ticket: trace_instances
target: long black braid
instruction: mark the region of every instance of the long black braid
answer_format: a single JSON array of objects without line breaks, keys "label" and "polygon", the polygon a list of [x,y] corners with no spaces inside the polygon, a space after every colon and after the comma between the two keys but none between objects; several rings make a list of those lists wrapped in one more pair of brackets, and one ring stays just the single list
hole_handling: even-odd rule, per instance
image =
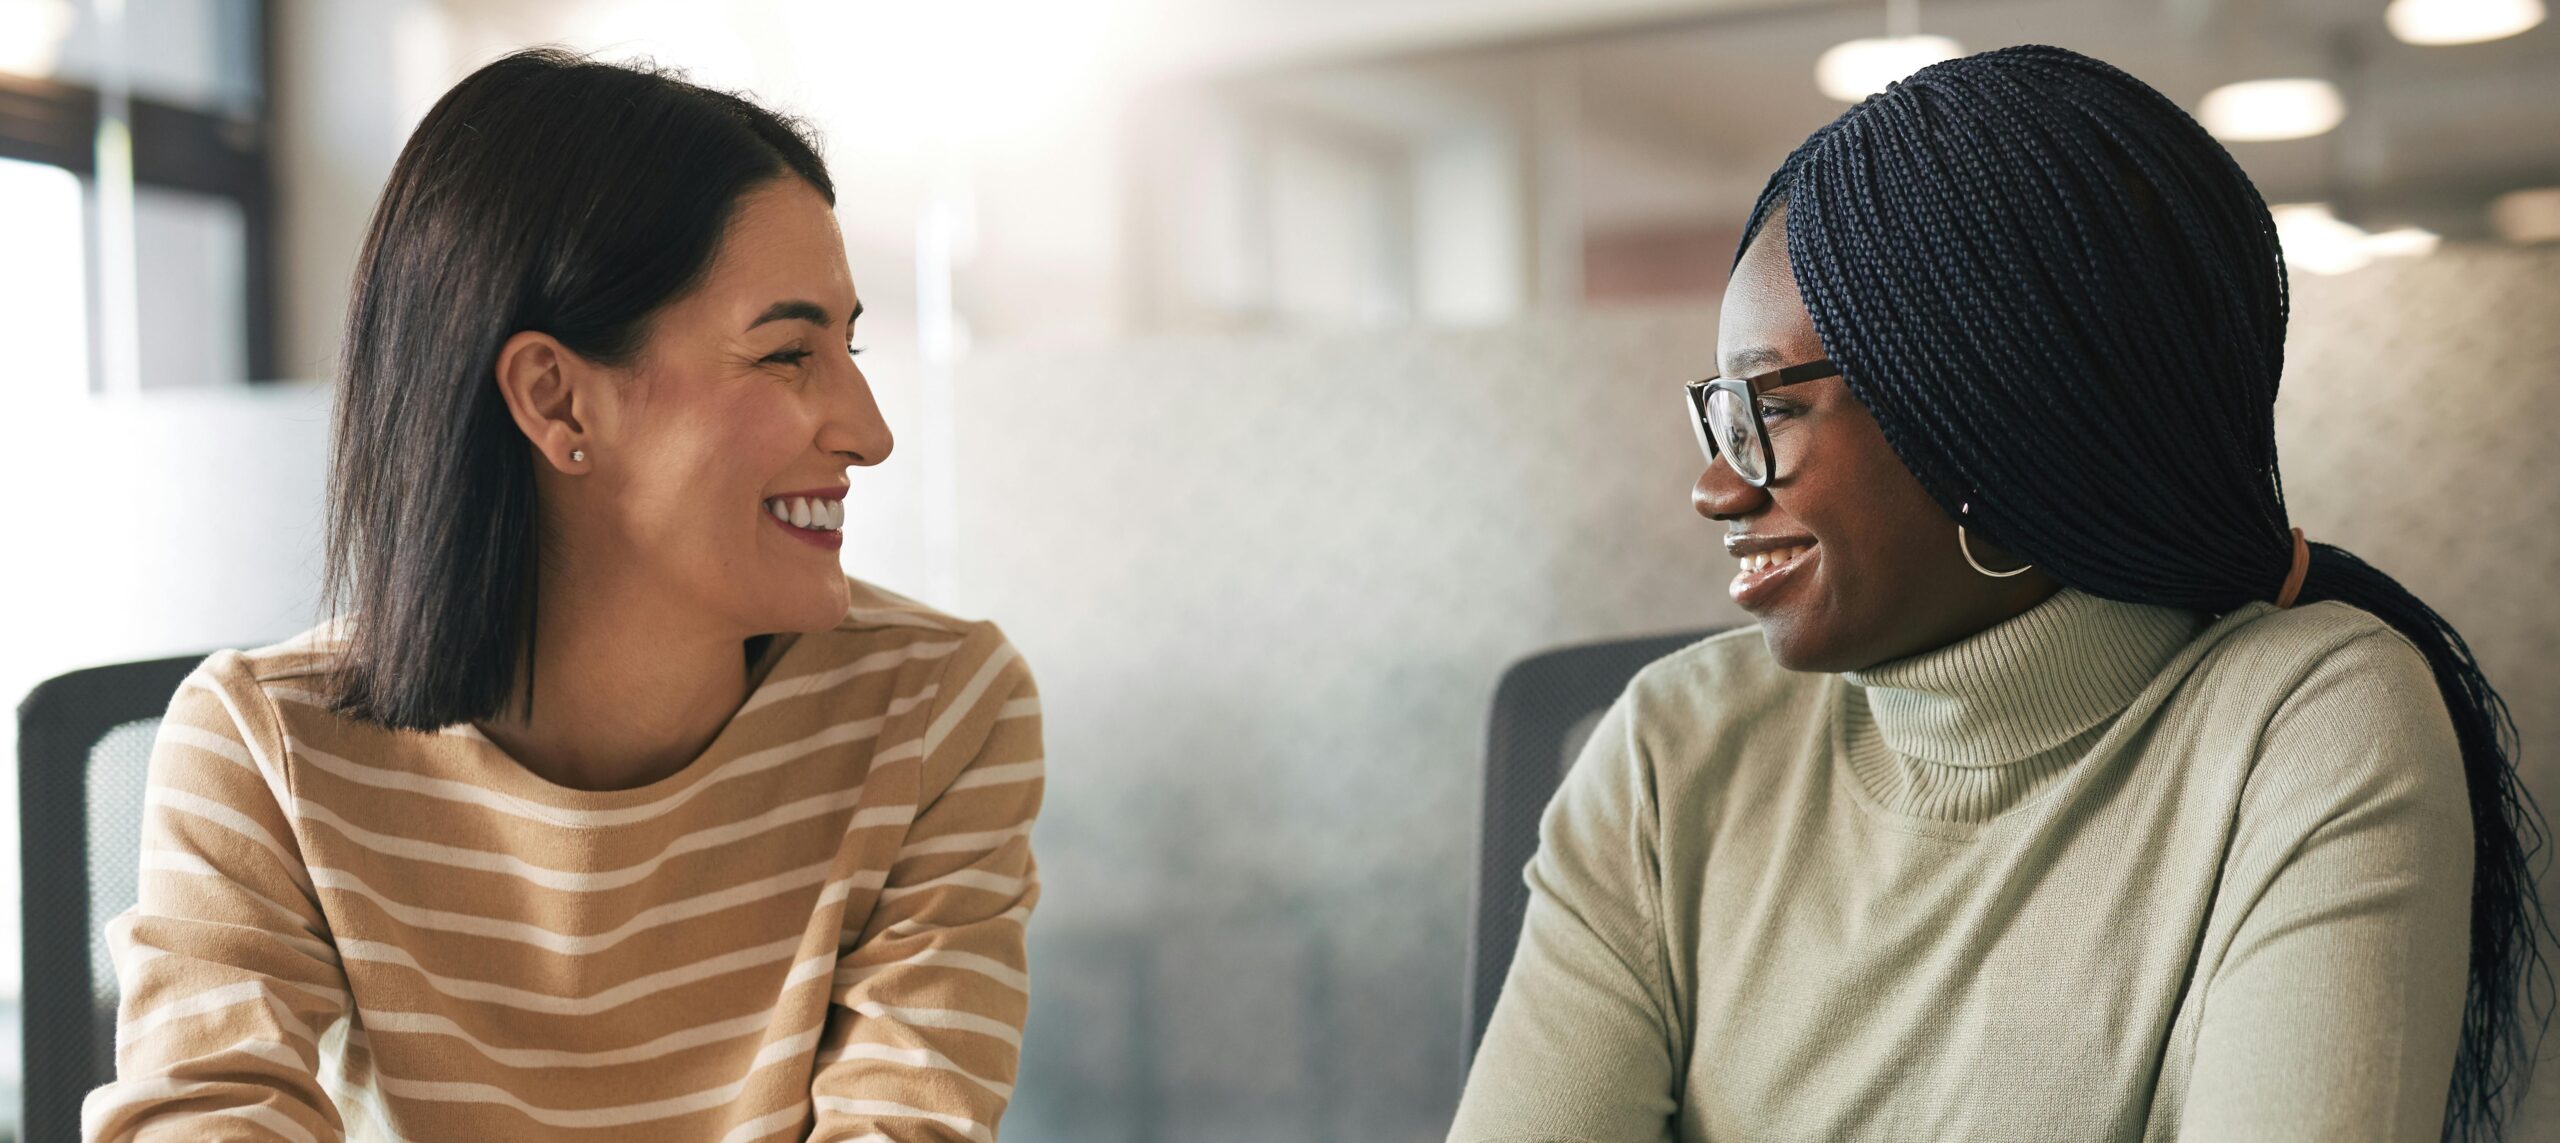
[{"label": "long black braid", "polygon": [[[2277,595],[2291,568],[2294,547],[2277,462],[2273,419],[2290,298],[2271,216],[2254,186],[2227,152],[2174,102],[2113,66],[2060,48],[2026,45],[1933,65],[1867,99],[1809,137],[1773,176],[1756,205],[1742,245],[1783,209],[1788,258],[1819,337],[1902,461],[1951,515],[1969,503],[1968,523],[2070,586],[2107,598],[2220,613]],[[2514,724],[2459,633],[2399,583],[2343,549],[2314,543],[2299,601],[2338,600],[2370,612],[2410,639],[2426,657],[2453,720],[2466,774],[2475,838],[2470,966],[2462,1033],[2443,1129],[2446,1140],[2497,1140],[2528,1079],[2549,1014],[2549,972],[2538,943],[2549,930],[2530,860],[2547,838],[2539,811],[2516,777]]]}]

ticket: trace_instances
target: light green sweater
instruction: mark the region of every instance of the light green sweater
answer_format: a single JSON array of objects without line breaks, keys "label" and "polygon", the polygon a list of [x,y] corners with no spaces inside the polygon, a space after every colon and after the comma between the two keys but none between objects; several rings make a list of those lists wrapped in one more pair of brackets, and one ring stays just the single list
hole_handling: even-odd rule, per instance
[{"label": "light green sweater", "polygon": [[2422,657],[2368,613],[2337,603],[2246,607],[2218,620],[2064,591],[2026,614],[1946,648],[1843,677],[1779,669],[1755,628],[1716,637],[1647,668],[1605,717],[1545,817],[1522,941],[1450,1136],[1455,1143],[1929,1140],[2434,1141],[2439,1135],[2464,996],[2473,839],[2454,731]]}]

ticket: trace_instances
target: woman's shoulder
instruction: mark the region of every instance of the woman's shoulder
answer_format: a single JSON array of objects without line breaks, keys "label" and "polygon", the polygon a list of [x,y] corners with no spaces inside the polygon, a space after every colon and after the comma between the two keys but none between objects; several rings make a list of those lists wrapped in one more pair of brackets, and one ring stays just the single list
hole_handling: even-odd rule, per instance
[{"label": "woman's shoulder", "polygon": [[856,634],[867,632],[920,632],[930,634],[963,635],[975,629],[993,626],[985,621],[966,619],[859,578],[846,576],[849,602],[847,612],[830,633]]},{"label": "woman's shoulder", "polygon": [[1664,799],[1711,795],[1757,759],[1785,766],[1809,740],[1806,729],[1826,716],[1834,675],[1787,670],[1771,654],[1757,625],[1719,633],[1654,662],[1637,674],[1620,701],[1626,731]]},{"label": "woman's shoulder", "polygon": [[[160,740],[206,743],[216,739],[237,743],[259,767],[282,766],[287,742],[311,738],[315,722],[344,722],[329,709],[325,681],[345,637],[344,620],[332,619],[284,640],[257,647],[225,649],[210,654],[181,682],[160,722]],[[219,746],[206,747],[224,754]]]},{"label": "woman's shoulder", "polygon": [[325,711],[329,704],[323,688],[347,642],[351,621],[341,617],[330,619],[283,640],[261,646],[217,651],[206,659],[187,680],[179,693],[182,700],[191,691],[227,698],[236,716],[246,716],[238,707],[243,700],[251,700],[283,719],[285,709],[302,706]]},{"label": "woman's shoulder", "polygon": [[2266,607],[2224,618],[2236,626],[2207,652],[2184,688],[2184,713],[2213,737],[2254,733],[2255,749],[2245,800],[2262,811],[2276,804],[2328,806],[2322,813],[2383,799],[2418,798],[2455,812],[2465,805],[2465,781],[2458,740],[2430,663],[2409,639],[2376,616],[2346,603],[2323,601],[2281,611]]},{"label": "woman's shoulder", "polygon": [[1757,624],[1718,633],[1659,659],[1639,671],[1628,688],[1626,701],[1638,726],[1659,723],[1683,725],[1755,721],[1818,691],[1830,675],[1787,670],[1775,661]]},{"label": "woman's shoulder", "polygon": [[317,687],[335,666],[352,632],[352,619],[335,616],[286,639],[260,646],[217,652],[200,670],[217,672],[243,683],[264,688],[308,689]]},{"label": "woman's shoulder", "polygon": [[[964,689],[982,691],[1010,676],[1028,675],[1020,655],[995,621],[961,617],[865,581],[848,577],[849,605],[843,618],[830,629],[798,635],[785,654],[791,665],[776,670],[787,676],[766,683],[767,690],[815,684],[794,681],[883,674],[902,680],[900,688],[936,687],[938,709]],[[1027,677],[995,688],[1001,690],[1029,690]]]},{"label": "woman's shoulder", "polygon": [[2270,604],[2254,604],[2224,616],[2217,625],[2227,629],[2214,643],[2206,661],[2217,666],[2241,661],[2254,668],[2283,663],[2313,664],[2342,651],[2357,657],[2391,657],[2399,651],[2423,664],[2423,659],[2405,636],[2368,611],[2340,601],[2319,601],[2281,610]]},{"label": "woman's shoulder", "polygon": [[944,645],[976,647],[988,651],[1011,647],[1000,627],[993,620],[964,618],[863,580],[847,576],[849,603],[846,612],[833,628],[800,636],[800,643],[822,654],[816,657],[856,657],[895,647]]},{"label": "woman's shoulder", "polygon": [[[831,629],[799,636],[776,671],[747,702],[748,710],[786,701],[821,719],[880,718],[901,723],[918,736],[925,791],[944,789],[970,764],[987,764],[985,745],[1001,727],[1028,730],[1036,753],[1040,697],[1025,662],[1001,629],[992,621],[960,617],[849,576],[850,603],[846,615]],[[1037,772],[1037,760],[1016,760],[1029,771]]]},{"label": "woman's shoulder", "polygon": [[2284,610],[2261,604],[2224,617],[2217,625],[2226,629],[2203,653],[2184,689],[2251,701],[2270,715],[2316,710],[2355,723],[2449,720],[2429,662],[2406,636],[2369,612],[2344,602],[2322,601]]}]

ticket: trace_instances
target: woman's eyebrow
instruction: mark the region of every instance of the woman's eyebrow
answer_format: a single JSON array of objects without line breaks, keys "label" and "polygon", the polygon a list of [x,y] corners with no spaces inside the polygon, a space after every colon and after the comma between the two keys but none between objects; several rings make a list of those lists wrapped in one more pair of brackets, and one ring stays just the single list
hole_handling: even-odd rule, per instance
[{"label": "woman's eyebrow", "polygon": [[1746,377],[1767,369],[1782,367],[1785,363],[1785,355],[1773,348],[1765,347],[1753,347],[1737,351],[1724,364],[1723,375],[1727,377]]},{"label": "woman's eyebrow", "polygon": [[[831,323],[831,319],[825,308],[805,300],[792,299],[775,302],[746,327],[752,329],[771,322],[783,320],[797,320],[824,327]],[[858,304],[853,315],[858,318],[862,310]]]}]

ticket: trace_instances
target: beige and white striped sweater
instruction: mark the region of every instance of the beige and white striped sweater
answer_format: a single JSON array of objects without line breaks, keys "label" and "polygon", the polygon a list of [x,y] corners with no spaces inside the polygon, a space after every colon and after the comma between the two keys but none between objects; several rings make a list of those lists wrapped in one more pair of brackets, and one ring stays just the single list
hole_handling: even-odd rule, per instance
[{"label": "beige and white striped sweater", "polygon": [[1027,999],[1023,925],[1039,894],[1028,834],[1044,788],[1039,703],[1026,669],[994,625],[957,620],[856,582],[849,616],[832,631],[778,640],[751,695],[700,758],[641,789],[584,793],[542,781],[467,726],[432,735],[386,731],[329,715],[315,691],[330,647],[325,629],[270,649],[211,657],[174,698],[150,763],[139,904],[109,925],[122,992],[117,1081],[88,1097],[83,1130],[89,1140],[782,1140],[992,1140],[1012,1087]]}]

